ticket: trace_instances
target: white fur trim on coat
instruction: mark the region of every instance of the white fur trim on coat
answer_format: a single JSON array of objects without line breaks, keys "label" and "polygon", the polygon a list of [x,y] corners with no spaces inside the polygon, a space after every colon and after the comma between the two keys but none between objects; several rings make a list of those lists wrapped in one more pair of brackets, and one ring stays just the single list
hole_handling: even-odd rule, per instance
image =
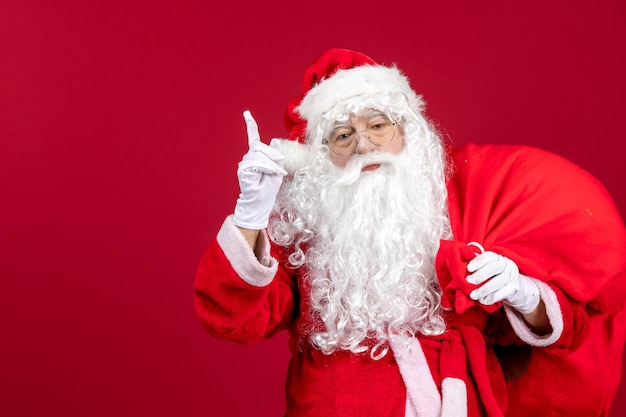
[{"label": "white fur trim on coat", "polygon": [[467,388],[465,383],[462,379],[450,377],[447,377],[442,380],[442,417],[468,417],[467,394]]},{"label": "white fur trim on coat", "polygon": [[430,369],[420,344],[416,338],[392,337],[390,340],[390,345],[393,352],[401,374],[405,384],[407,393],[407,405],[405,413],[405,417],[440,417],[442,407],[441,400],[441,396],[432,376]]},{"label": "white fur trim on coat", "polygon": [[523,316],[513,308],[504,304],[504,308],[508,319],[518,337],[524,342],[532,346],[541,347],[546,347],[556,342],[562,335],[564,326],[561,308],[556,295],[552,289],[545,283],[536,279],[532,278],[539,289],[541,298],[544,302],[547,314],[552,330],[550,334],[539,336],[532,331],[523,318]]},{"label": "white fur trim on coat", "polygon": [[269,250],[270,246],[269,240],[265,231],[261,229],[257,245],[257,255],[251,250],[250,246],[234,223],[232,214],[225,219],[217,235],[217,240],[226,257],[237,274],[246,282],[251,285],[258,287],[266,286],[271,282],[277,271],[278,266],[278,262],[270,256]]}]

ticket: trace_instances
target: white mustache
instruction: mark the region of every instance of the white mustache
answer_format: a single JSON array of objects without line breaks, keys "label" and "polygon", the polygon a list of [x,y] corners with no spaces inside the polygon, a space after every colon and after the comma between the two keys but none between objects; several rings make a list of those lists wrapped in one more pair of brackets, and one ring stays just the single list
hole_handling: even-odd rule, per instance
[{"label": "white mustache", "polygon": [[397,172],[398,166],[398,156],[387,152],[370,152],[365,154],[355,154],[343,168],[338,168],[335,179],[337,185],[348,185],[353,183],[359,179],[363,173],[362,171],[365,166],[377,164],[381,167],[375,172],[367,173],[370,174],[388,174]]}]

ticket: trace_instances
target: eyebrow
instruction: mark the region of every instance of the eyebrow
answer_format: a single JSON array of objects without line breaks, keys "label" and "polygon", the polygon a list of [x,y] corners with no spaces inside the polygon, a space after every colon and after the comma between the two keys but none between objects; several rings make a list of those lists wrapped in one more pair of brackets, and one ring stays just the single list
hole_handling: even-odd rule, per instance
[{"label": "eyebrow", "polygon": [[[357,116],[358,117],[364,119],[372,119],[376,117],[380,117],[385,119],[390,120],[388,116],[383,112],[375,109],[371,109],[362,114]],[[350,125],[345,123],[339,122],[335,122],[331,129],[331,134],[341,129],[355,129]]]},{"label": "eyebrow", "polygon": [[388,119],[387,115],[383,112],[379,110],[373,109],[372,109],[358,116],[361,118],[370,119],[376,117],[382,117],[386,119]]}]

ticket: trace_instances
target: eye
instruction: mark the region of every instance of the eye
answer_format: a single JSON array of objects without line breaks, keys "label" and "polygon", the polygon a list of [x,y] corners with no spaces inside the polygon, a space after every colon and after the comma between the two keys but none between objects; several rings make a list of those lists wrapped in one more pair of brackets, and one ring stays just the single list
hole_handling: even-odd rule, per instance
[{"label": "eye", "polygon": [[353,135],[353,131],[348,129],[341,129],[332,133],[332,134],[330,138],[332,142],[341,142],[348,141],[351,137]]},{"label": "eye", "polygon": [[386,127],[390,125],[390,121],[384,120],[379,119],[371,122],[368,125],[368,129],[375,130],[373,131],[385,129]]},{"label": "eye", "polygon": [[351,135],[350,133],[345,133],[338,135],[336,138],[337,141],[347,140]]}]

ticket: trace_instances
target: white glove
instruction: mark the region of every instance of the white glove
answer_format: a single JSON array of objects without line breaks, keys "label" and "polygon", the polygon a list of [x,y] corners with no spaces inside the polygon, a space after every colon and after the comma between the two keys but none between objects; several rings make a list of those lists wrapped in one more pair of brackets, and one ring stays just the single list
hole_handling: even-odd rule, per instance
[{"label": "white glove", "polygon": [[270,214],[272,209],[283,178],[287,173],[282,167],[284,157],[280,148],[280,143],[279,139],[273,139],[269,146],[261,142],[257,124],[250,112],[246,110],[243,114],[247,127],[249,149],[239,164],[237,173],[239,181],[240,193],[234,212],[234,221],[237,226],[248,229],[259,230],[266,228],[268,224]]},{"label": "white glove", "polygon": [[500,301],[514,308],[523,314],[530,314],[540,303],[539,289],[532,279],[519,273],[518,267],[512,260],[493,252],[487,251],[478,255],[468,263],[467,270],[471,273],[466,279],[470,284],[482,285],[470,293],[470,298],[477,300],[482,304],[487,305],[495,304]]}]

